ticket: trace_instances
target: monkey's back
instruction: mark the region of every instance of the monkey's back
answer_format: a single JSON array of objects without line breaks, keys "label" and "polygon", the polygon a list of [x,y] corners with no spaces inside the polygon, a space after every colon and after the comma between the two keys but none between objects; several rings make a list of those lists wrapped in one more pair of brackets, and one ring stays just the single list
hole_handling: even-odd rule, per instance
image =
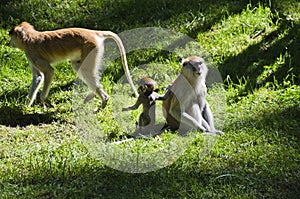
[{"label": "monkey's back", "polygon": [[[178,103],[179,104],[178,100],[172,91],[167,99],[163,101],[162,106],[162,111],[165,118],[168,126],[169,126],[172,131],[177,130],[179,129],[180,121],[176,120],[170,113],[171,102],[172,103],[173,103],[177,101]],[[179,106],[179,110],[180,109],[180,105],[177,106]]]}]

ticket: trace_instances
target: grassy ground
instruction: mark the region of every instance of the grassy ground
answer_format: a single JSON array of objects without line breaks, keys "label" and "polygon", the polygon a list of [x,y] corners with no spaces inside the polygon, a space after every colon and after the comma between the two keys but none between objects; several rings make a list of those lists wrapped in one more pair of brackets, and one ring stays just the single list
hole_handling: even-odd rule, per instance
[{"label": "grassy ground", "polygon": [[[300,3],[296,1],[236,1],[232,0],[216,1],[188,1],[174,0],[140,1],[131,0],[121,1],[51,1],[29,0],[27,1],[2,1],[0,9],[0,42],[0,198],[298,198],[300,187],[299,163],[300,159],[299,135],[300,125],[300,37]],[[9,39],[7,32],[11,26],[24,20],[31,22],[39,30],[76,26],[98,29],[107,29],[120,33],[136,28],[149,27],[162,27],[187,36],[196,41],[192,46],[186,46],[184,51],[171,52],[160,48],[133,50],[127,54],[129,65],[133,74],[146,73],[146,69],[139,71],[139,67],[146,64],[150,66],[160,66],[154,75],[169,74],[163,78],[166,82],[160,82],[162,92],[168,83],[178,71],[181,55],[189,52],[204,53],[211,65],[217,66],[224,81],[223,90],[216,92],[213,87],[209,91],[209,99],[216,116],[216,125],[224,130],[225,135],[220,137],[207,137],[198,132],[193,134],[191,139],[187,136],[181,137],[173,133],[164,133],[160,140],[156,138],[131,140],[118,145],[114,141],[126,140],[123,126],[134,128],[133,124],[138,112],[131,112],[124,116],[114,107],[115,103],[130,104],[135,101],[124,91],[124,96],[131,99],[124,99],[116,93],[123,90],[121,78],[123,74],[120,60],[110,61],[102,79],[103,85],[113,97],[106,109],[96,114],[92,114],[92,109],[101,102],[97,99],[83,110],[76,96],[82,96],[75,85],[76,76],[67,62],[55,66],[56,75],[52,85],[49,98],[54,107],[46,109],[36,103],[33,107],[25,107],[25,100],[31,80],[30,70],[24,53],[8,46]],[[98,136],[82,130],[84,125],[95,132],[101,132]],[[87,135],[93,136],[97,142],[91,143],[85,139]],[[151,171],[143,173],[130,173],[117,170],[113,168],[129,171]],[[130,121],[121,124],[116,116]],[[128,164],[130,157],[139,163]],[[124,43],[130,45],[132,41],[124,39]],[[202,48],[195,51],[195,45]]]}]

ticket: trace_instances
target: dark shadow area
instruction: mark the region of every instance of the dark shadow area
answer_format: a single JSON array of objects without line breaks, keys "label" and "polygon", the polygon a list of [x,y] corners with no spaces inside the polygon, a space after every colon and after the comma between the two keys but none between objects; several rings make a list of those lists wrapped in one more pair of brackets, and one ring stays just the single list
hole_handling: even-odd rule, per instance
[{"label": "dark shadow area", "polygon": [[[48,109],[51,111],[45,110],[40,113],[35,112],[30,114],[30,111],[24,111],[24,107],[15,105],[16,106],[0,105],[0,106],[0,125],[11,126],[9,127],[14,127],[18,126],[23,127],[30,125],[49,124],[56,121],[60,120],[56,116],[60,110],[54,110]],[[4,101],[8,99],[12,101],[18,101],[18,99],[26,99],[27,93],[29,89],[29,84],[28,86],[28,90],[15,90],[10,92],[2,93],[0,95],[0,101]],[[51,99],[51,93],[63,91],[68,91],[73,89],[74,84],[75,80],[63,85],[58,85],[54,87],[51,87],[49,96]],[[34,103],[34,106],[39,106],[44,107],[40,104],[40,100],[39,93],[42,91],[40,90]],[[25,103],[25,100],[19,103],[24,103],[23,105],[26,106]]]},{"label": "dark shadow area", "polygon": [[[300,23],[295,23],[286,20],[282,21],[278,29],[270,34],[265,36],[262,41],[257,44],[253,45],[249,47],[241,53],[236,56],[230,57],[224,61],[225,62],[218,67],[223,77],[230,76],[234,82],[238,82],[237,78],[246,77],[250,80],[251,87],[256,87],[264,84],[270,80],[272,83],[274,76],[279,83],[282,83],[287,76],[292,73],[295,77],[295,83],[300,84],[300,63]],[[279,65],[276,71],[262,82],[258,82],[258,77],[262,74],[264,70],[264,66],[268,66],[274,64],[276,61],[281,62],[277,59],[282,55],[283,57],[285,54],[289,54],[285,59],[284,63],[280,64]],[[279,38],[288,28],[288,33],[284,37],[279,39],[274,43],[275,39]]]},{"label": "dark shadow area", "polygon": [[0,117],[0,125],[6,125],[4,126],[14,127],[18,126],[23,127],[30,125],[49,124],[58,120],[55,116],[57,114],[54,112],[32,113],[25,113],[22,109],[17,107],[13,107],[1,106],[0,109],[1,116]]},{"label": "dark shadow area", "polygon": [[[1,19],[4,27],[9,28],[13,25],[11,19],[18,21],[27,21],[32,23],[37,29],[44,30],[50,28],[44,26],[55,24],[53,28],[58,28],[76,26],[94,29],[110,30],[118,32],[137,27],[154,26],[159,22],[164,22],[170,20],[175,20],[184,17],[193,20],[200,10],[201,16],[197,17],[203,22],[192,28],[188,34],[193,37],[200,31],[205,31],[211,28],[211,26],[229,15],[241,12],[249,2],[249,0],[240,0],[237,4],[235,0],[214,1],[206,0],[199,1],[197,0],[159,0],[155,1],[135,0],[129,0],[124,2],[112,1],[103,1],[99,3],[87,0],[76,5],[76,10],[62,10],[65,18],[58,18],[48,11],[49,6],[52,6],[52,12],[58,11],[64,7],[59,8],[55,3],[51,4],[44,1],[28,2],[13,1],[1,1]],[[254,5],[262,1],[255,0],[250,2]],[[211,9],[215,9],[214,15],[211,15]],[[55,20],[51,24],[51,19]],[[43,21],[47,18],[47,22]]]},{"label": "dark shadow area", "polygon": [[0,100],[1,102],[6,100],[9,99],[17,99],[22,98],[20,99],[25,99],[28,93],[29,88],[29,86],[27,90],[25,89],[18,89],[10,91],[6,91],[2,93],[0,93]]},{"label": "dark shadow area", "polygon": [[236,123],[230,124],[230,129],[254,128],[257,129],[268,129],[266,130],[272,129],[272,131],[276,132],[278,137],[279,136],[280,136],[293,139],[295,138],[300,139],[299,128],[300,130],[300,105],[294,104],[293,104],[289,106],[285,106],[285,108],[281,108],[277,110],[271,110],[267,112],[263,112],[258,115],[254,118],[253,116],[251,119],[240,121]]},{"label": "dark shadow area", "polygon": [[[62,197],[67,198],[110,198],[114,199],[125,198],[147,198],[155,195],[155,198],[181,198],[187,195],[195,195],[196,189],[199,195],[198,198],[215,198],[224,197],[223,192],[230,190],[230,194],[233,190],[237,195],[245,195],[256,196],[253,198],[263,198],[268,195],[272,198],[276,196],[282,196],[279,198],[294,198],[298,191],[299,185],[295,180],[287,182],[284,181],[285,177],[280,174],[271,174],[266,168],[272,164],[276,164],[276,159],[270,161],[270,165],[265,165],[266,167],[261,165],[251,166],[252,159],[245,162],[234,163],[228,160],[223,163],[227,165],[226,170],[220,165],[211,165],[208,170],[206,163],[200,163],[205,167],[196,170],[192,169],[181,171],[175,164],[153,172],[141,174],[136,174],[120,172],[107,167],[100,167],[96,165],[79,165],[75,168],[70,168],[67,166],[62,170],[58,171],[50,168],[44,168],[44,172],[28,177],[24,176],[17,182],[10,182],[10,184],[24,184],[30,187],[31,192],[40,194],[32,197],[58,198]],[[248,172],[240,171],[241,167],[254,168]],[[51,187],[51,189],[41,191],[40,187]],[[68,165],[69,157],[66,158],[64,163]],[[28,170],[33,174],[35,170]],[[269,192],[276,189],[275,193]]]}]

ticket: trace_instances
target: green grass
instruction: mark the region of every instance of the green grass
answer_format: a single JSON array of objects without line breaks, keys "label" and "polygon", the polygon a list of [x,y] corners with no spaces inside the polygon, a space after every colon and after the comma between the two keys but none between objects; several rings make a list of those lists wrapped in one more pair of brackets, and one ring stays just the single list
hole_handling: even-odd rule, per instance
[{"label": "green grass", "polygon": [[[299,138],[300,124],[300,61],[299,57],[300,31],[300,3],[296,1],[243,1],[228,0],[220,1],[170,0],[148,1],[49,1],[30,0],[26,1],[2,1],[0,9],[0,138],[0,198],[298,198],[300,188],[299,184],[300,156]],[[49,98],[54,107],[46,109],[37,103],[32,107],[25,107],[25,100],[31,80],[31,73],[24,53],[9,46],[8,30],[13,25],[24,20],[31,22],[39,30],[76,26],[98,29],[111,30],[121,34],[126,45],[143,41],[138,38],[126,37],[126,31],[136,28],[149,27],[163,27],[190,37],[194,42],[172,52],[167,51],[165,41],[157,42],[152,49],[136,49],[127,54],[130,68],[135,80],[146,74],[156,79],[162,93],[179,71],[181,58],[192,53],[199,53],[207,58],[210,67],[214,66],[218,68],[224,81],[223,87],[210,87],[208,99],[216,117],[216,125],[224,131],[226,135],[219,137],[205,136],[200,131],[183,137],[171,132],[166,132],[158,138],[128,139],[128,129],[133,130],[139,111],[121,112],[120,106],[126,106],[134,103],[129,86],[123,84],[123,72],[120,59],[112,60],[105,54],[108,66],[101,81],[108,92],[112,97],[106,109],[94,115],[91,111],[102,102],[98,99],[82,107],[82,101],[86,93],[78,87],[75,73],[67,62],[55,66],[55,78],[51,88]],[[107,51],[112,52],[111,43],[107,42]],[[156,109],[160,110],[161,102]]]}]

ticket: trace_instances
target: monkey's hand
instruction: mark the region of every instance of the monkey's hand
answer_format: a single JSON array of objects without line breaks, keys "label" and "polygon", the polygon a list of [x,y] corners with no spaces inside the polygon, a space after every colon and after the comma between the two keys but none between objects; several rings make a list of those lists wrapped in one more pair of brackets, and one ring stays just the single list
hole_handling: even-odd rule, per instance
[{"label": "monkey's hand", "polygon": [[122,111],[135,110],[140,106],[136,104],[134,105],[122,108]]},{"label": "monkey's hand", "polygon": [[167,90],[171,90],[173,85],[173,83],[172,83],[168,85]]},{"label": "monkey's hand", "polygon": [[148,100],[151,102],[152,102],[162,97],[162,95],[161,97],[158,93],[154,92],[148,96]]},{"label": "monkey's hand", "polygon": [[167,87],[166,92],[164,95],[159,95],[157,99],[158,100],[165,100],[170,96],[171,92],[171,91],[173,84],[171,84]]}]

